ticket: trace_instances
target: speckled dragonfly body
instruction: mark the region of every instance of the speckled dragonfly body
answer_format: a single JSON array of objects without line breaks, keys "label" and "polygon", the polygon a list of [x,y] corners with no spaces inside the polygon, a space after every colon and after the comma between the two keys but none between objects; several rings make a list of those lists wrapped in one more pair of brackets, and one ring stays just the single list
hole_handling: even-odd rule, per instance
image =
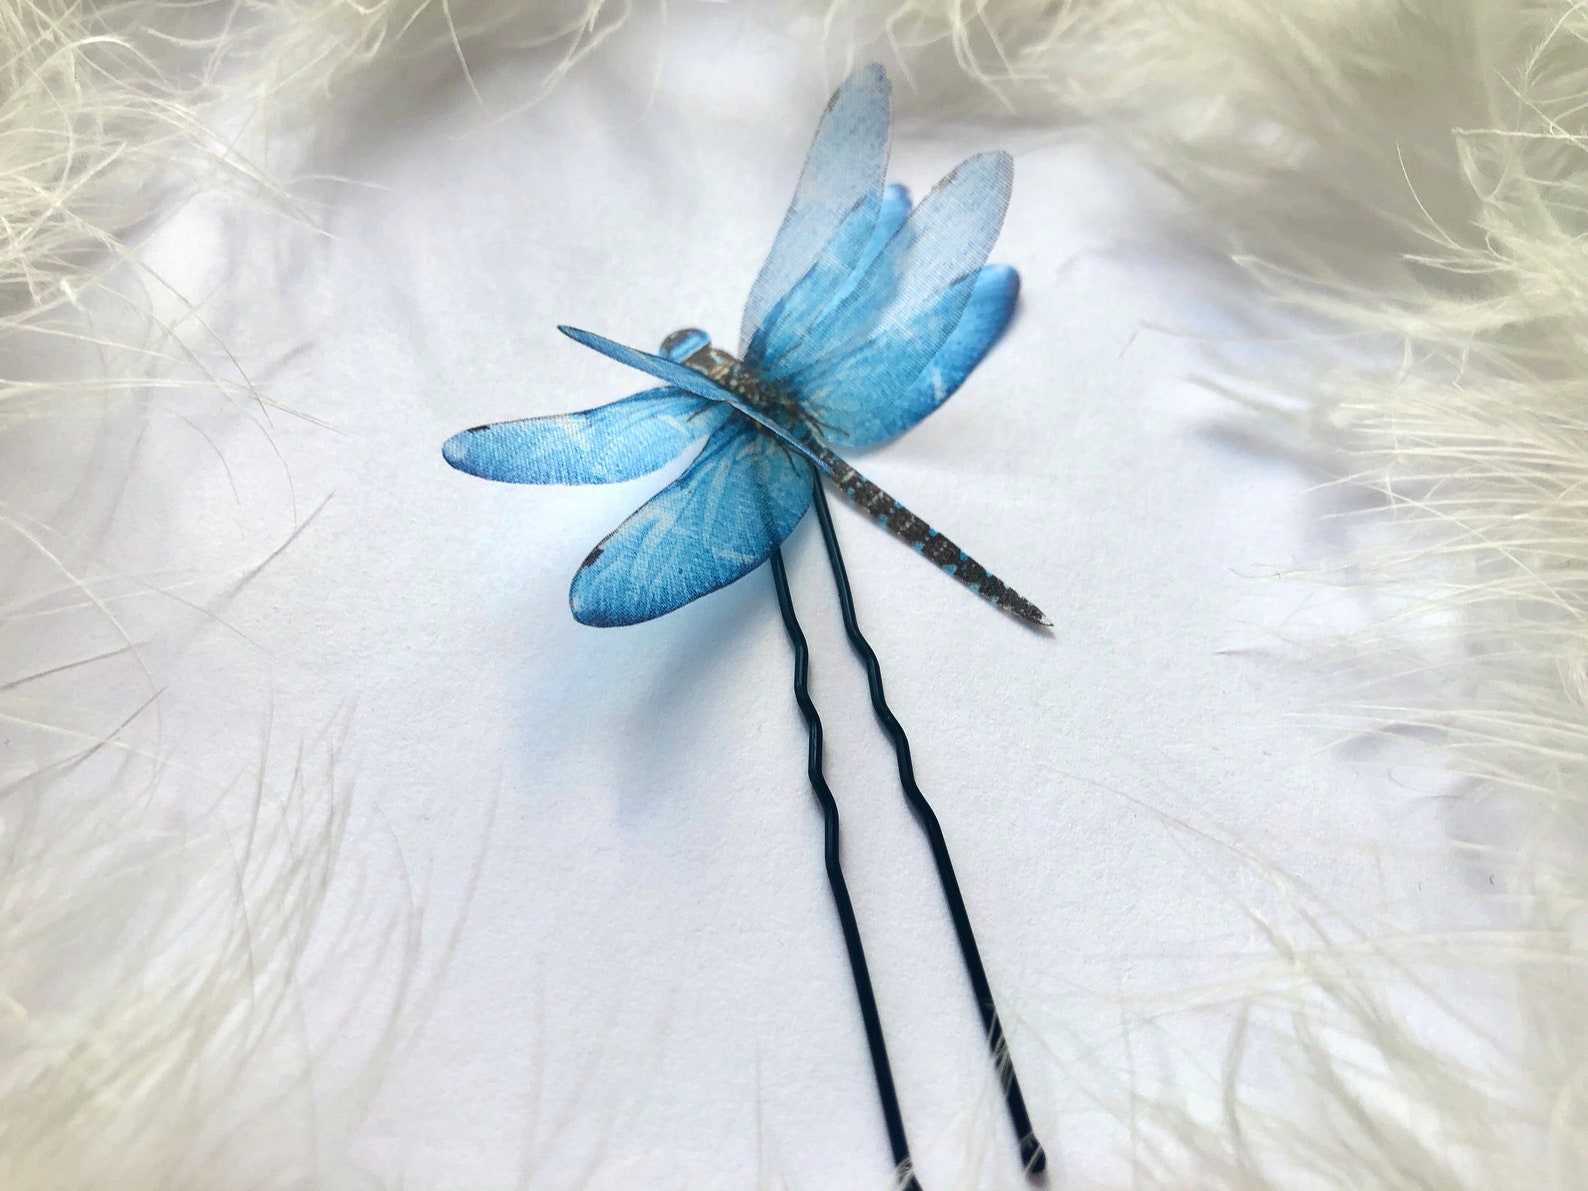
[{"label": "speckled dragonfly body", "polygon": [[961,164],[915,208],[903,186],[885,184],[890,91],[885,73],[874,65],[855,72],[828,104],[787,215],[746,305],[738,356],[713,346],[704,331],[675,331],[654,355],[572,327],[561,328],[570,338],[661,380],[665,385],[589,411],[478,426],[451,437],[443,447],[448,463],[471,474],[516,483],[609,483],[649,474],[704,438],[706,443],[682,475],[637,511],[590,553],[573,580],[569,602],[577,620],[597,626],[625,625],[658,617],[740,578],[766,561],[809,509],[814,475],[824,475],[844,496],[947,573],[999,607],[1036,624],[1049,624],[1043,613],[843,459],[835,450],[876,446],[916,424],[954,392],[1004,332],[1020,287],[1015,269],[984,263],[1002,225],[1012,183],[1012,163],[1004,152],[978,154]]}]

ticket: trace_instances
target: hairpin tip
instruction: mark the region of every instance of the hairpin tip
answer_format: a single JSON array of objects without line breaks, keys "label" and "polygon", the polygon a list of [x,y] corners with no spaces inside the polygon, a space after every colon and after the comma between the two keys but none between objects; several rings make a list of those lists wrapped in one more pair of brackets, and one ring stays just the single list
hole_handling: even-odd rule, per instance
[{"label": "hairpin tip", "polygon": [[1040,1176],[1046,1172],[1047,1160],[1044,1149],[1033,1134],[1028,1133],[1021,1139],[1020,1151],[1026,1174],[1030,1177]]}]

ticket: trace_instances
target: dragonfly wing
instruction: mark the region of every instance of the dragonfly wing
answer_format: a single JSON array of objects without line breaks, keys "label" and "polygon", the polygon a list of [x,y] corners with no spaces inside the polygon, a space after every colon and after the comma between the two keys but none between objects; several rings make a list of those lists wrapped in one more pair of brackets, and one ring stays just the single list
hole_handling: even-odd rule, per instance
[{"label": "dragonfly wing", "polygon": [[1012,161],[1005,152],[978,154],[964,161],[920,203],[843,296],[818,318],[807,334],[778,357],[763,361],[761,372],[766,379],[787,384],[798,393],[802,374],[819,363],[835,361],[858,350],[870,340],[893,336],[896,359],[892,374],[901,378],[894,391],[874,393],[875,401],[890,401],[927,366],[950,335],[974,287],[956,284],[973,277],[985,262],[1001,228],[1012,184]]},{"label": "dragonfly wing", "polygon": [[856,279],[864,273],[906,221],[912,210],[912,201],[908,189],[901,184],[893,183],[885,187],[877,221],[871,238],[856,264],[855,273]]},{"label": "dragonfly wing", "polygon": [[656,471],[722,423],[729,410],[678,388],[670,386],[649,390],[591,410],[484,425],[452,435],[443,445],[443,457],[454,467],[469,474],[505,482],[539,484],[586,484],[625,481]]},{"label": "dragonfly wing", "polygon": [[768,256],[752,288],[743,314],[740,347],[745,353],[767,314],[809,271],[849,217],[865,200],[881,194],[886,165],[891,87],[882,67],[872,63],[853,72],[829,101],[808,154],[792,200]]},{"label": "dragonfly wing", "polygon": [[735,396],[699,372],[673,360],[621,344],[591,332],[564,325],[557,329],[575,341],[625,365],[647,373],[690,394],[710,401],[731,403]]},{"label": "dragonfly wing", "polygon": [[769,312],[750,341],[742,359],[753,372],[761,370],[766,361],[779,359],[807,335],[818,319],[851,289],[907,219],[911,208],[909,194],[902,185],[888,185],[879,201],[873,196],[863,199],[845,220],[808,271]]},{"label": "dragonfly wing", "polygon": [[[1020,289],[1018,272],[1006,265],[989,265],[952,286],[910,322],[873,338],[851,353],[817,364],[800,375],[798,392],[801,403],[822,430],[824,439],[835,446],[862,449],[880,444],[914,426],[951,396],[1006,330]],[[942,342],[924,369],[917,368],[916,342]]]},{"label": "dragonfly wing", "polygon": [[595,548],[576,574],[570,592],[570,607],[579,622],[600,627],[627,625],[656,618],[737,580],[761,564],[793,529],[812,500],[812,465],[740,417],[718,430],[679,479],[652,498]]},{"label": "dragonfly wing", "polygon": [[771,419],[740,396],[717,384],[703,374],[670,359],[643,352],[590,332],[562,325],[559,329],[577,342],[629,366],[645,372],[699,397],[731,407],[788,448],[814,462],[821,463],[820,455],[811,443]]}]

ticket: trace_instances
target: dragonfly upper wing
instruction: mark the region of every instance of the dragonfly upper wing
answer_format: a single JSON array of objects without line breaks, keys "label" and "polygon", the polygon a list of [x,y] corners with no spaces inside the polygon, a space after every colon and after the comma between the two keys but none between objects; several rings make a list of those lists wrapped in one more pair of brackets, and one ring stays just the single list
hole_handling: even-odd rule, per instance
[{"label": "dragonfly upper wing", "polygon": [[868,196],[849,215],[810,268],[784,297],[775,304],[757,329],[742,357],[751,371],[760,371],[768,361],[781,358],[807,335],[820,317],[851,289],[907,219],[911,206],[908,190],[896,183],[887,187],[879,200]]},{"label": "dragonfly upper wing", "polygon": [[[836,446],[862,449],[875,446],[911,428],[951,396],[1001,336],[1012,316],[1019,288],[1018,272],[1005,265],[988,265],[942,292],[940,299],[903,326],[879,335],[852,352],[813,365],[800,375],[797,391],[802,405],[821,429],[826,440]],[[924,369],[916,370],[915,341],[933,342],[946,331],[947,335]]]},{"label": "dragonfly upper wing", "polygon": [[743,397],[719,385],[702,373],[662,356],[656,356],[616,342],[594,333],[562,325],[559,329],[577,342],[620,362],[656,377],[701,398],[730,407],[789,449],[819,464],[820,459],[812,444],[787,427],[780,425],[763,411],[756,408]]},{"label": "dragonfly upper wing", "polygon": [[[1001,229],[1012,185],[1012,159],[1004,152],[971,156],[947,177],[912,211],[908,219],[846,291],[814,323],[808,333],[777,357],[762,362],[763,377],[799,389],[800,374],[821,361],[829,361],[851,353],[870,340],[892,336],[901,389],[926,367],[953,329],[970,296],[972,286],[955,287],[982,267]],[[895,393],[876,393],[875,400],[889,400]]]},{"label": "dragonfly upper wing", "polygon": [[484,478],[515,483],[548,484],[611,483],[635,478],[657,470],[722,423],[729,411],[723,406],[669,385],[649,390],[591,410],[484,425],[452,435],[443,445],[444,459],[456,469]]},{"label": "dragonfly upper wing", "polygon": [[[740,347],[744,353],[770,310],[804,277],[857,207],[881,194],[886,165],[891,84],[881,66],[872,63],[853,72],[830,100],[808,154],[792,200],[773,245],[752,289],[743,314]],[[857,258],[863,243],[855,248]]]},{"label": "dragonfly upper wing", "polygon": [[602,627],[631,624],[659,617],[732,582],[759,566],[793,529],[809,505],[812,492],[812,466],[741,417],[730,416],[730,422],[717,431],[680,478],[651,499],[597,546],[576,574],[570,592],[570,607],[580,623]]},{"label": "dragonfly upper wing", "polygon": [[569,338],[618,362],[644,372],[697,397],[716,402],[732,402],[735,396],[701,373],[667,357],[645,352],[582,329],[562,325],[557,328]]}]

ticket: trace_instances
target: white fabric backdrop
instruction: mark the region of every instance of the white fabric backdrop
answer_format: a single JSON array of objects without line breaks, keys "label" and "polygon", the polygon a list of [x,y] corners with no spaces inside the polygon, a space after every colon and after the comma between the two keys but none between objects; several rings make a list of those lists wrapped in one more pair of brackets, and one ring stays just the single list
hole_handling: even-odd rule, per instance
[{"label": "white fabric backdrop", "polygon": [[[160,233],[157,267],[230,344],[275,409],[201,428],[173,423],[151,436],[170,485],[128,496],[159,509],[173,541],[196,543],[245,530],[268,546],[317,508],[302,534],[161,668],[168,708],[198,766],[222,772],[256,741],[262,690],[281,740],[341,721],[367,848],[397,843],[413,885],[350,882],[344,897],[423,898],[437,927],[466,913],[454,950],[433,930],[424,963],[448,971],[422,1036],[404,1053],[365,1130],[363,1158],[415,1186],[627,1187],[885,1186],[888,1152],[822,859],[787,646],[766,570],[657,623],[597,631],[571,620],[565,590],[581,558],[660,481],[579,490],[494,486],[447,469],[438,448],[451,431],[489,420],[589,407],[647,385],[555,332],[563,321],[650,348],[677,325],[698,324],[729,341],[834,77],[771,34],[723,14],[693,13],[668,25],[637,21],[536,105],[538,71],[511,57],[477,64],[474,82],[365,114],[329,162],[319,233],[258,211],[196,204]],[[1214,269],[1141,229],[1156,197],[1138,173],[1081,138],[1006,128],[921,126],[908,120],[908,85],[896,79],[903,109],[890,172],[920,194],[967,152],[1003,145],[1017,153],[1015,201],[995,258],[1022,270],[1022,306],[1003,344],[943,410],[863,463],[869,473],[1054,616],[1049,638],[994,612],[846,508],[836,511],[861,613],[950,845],[1040,1132],[1064,1178],[1102,1176],[1119,1132],[1092,1099],[1153,1078],[1159,1057],[1128,1046],[1119,1002],[1224,979],[1263,944],[1243,908],[1283,909],[1252,869],[1190,828],[1232,839],[1346,906],[1397,899],[1416,886],[1436,906],[1458,882],[1441,864],[1380,863],[1433,840],[1426,787],[1375,755],[1345,755],[1303,718],[1336,695],[1274,637],[1318,592],[1276,574],[1329,557],[1316,476],[1253,443],[1238,410],[1185,379],[1209,366],[1191,332],[1224,333]],[[918,1165],[926,1186],[1018,1186],[1019,1173],[936,879],[840,627],[814,524],[803,524],[787,549],[845,829],[844,854]],[[1217,1063],[1221,1034],[1192,1022],[1175,1032],[1193,1063]]]}]

